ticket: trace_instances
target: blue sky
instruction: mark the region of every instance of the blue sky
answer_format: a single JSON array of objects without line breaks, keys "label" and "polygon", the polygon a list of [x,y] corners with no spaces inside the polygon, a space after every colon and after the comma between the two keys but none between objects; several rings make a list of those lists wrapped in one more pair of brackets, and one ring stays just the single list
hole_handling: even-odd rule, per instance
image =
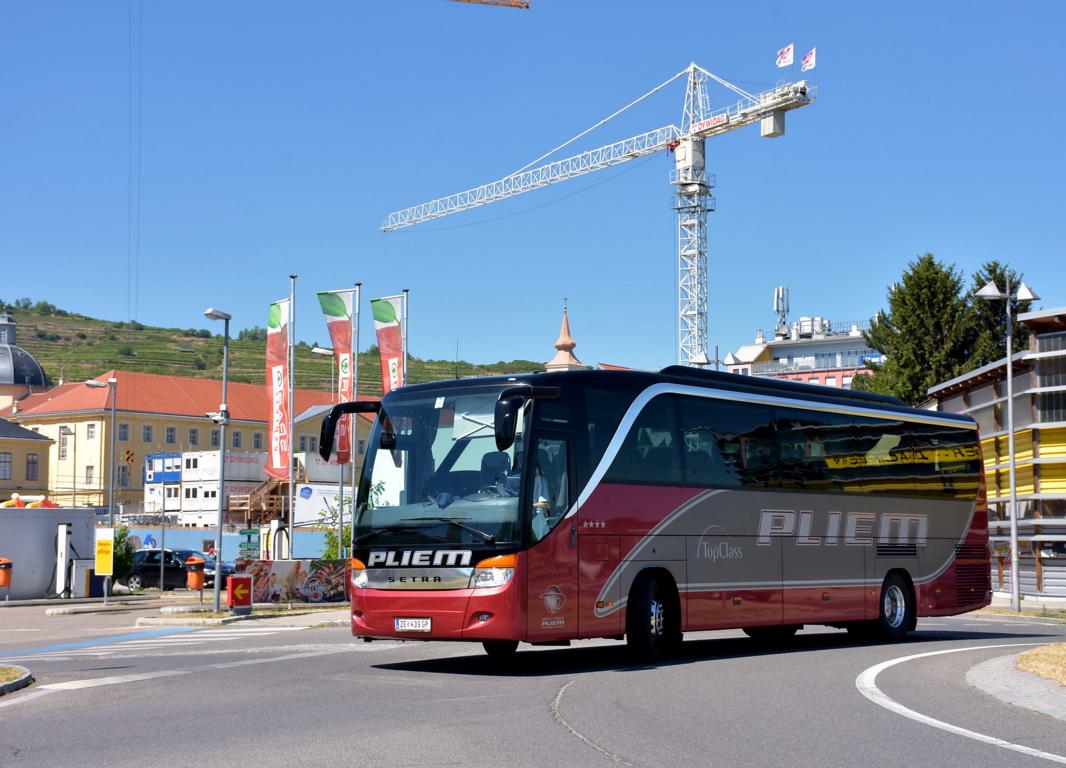
[{"label": "blue sky", "polygon": [[[675,221],[670,206],[670,156],[662,154],[398,233],[379,231],[387,212],[499,178],[611,113],[694,61],[752,91],[799,76],[798,56],[816,44],[818,102],[790,115],[785,137],[761,140],[755,127],[708,141],[708,169],[717,175],[717,211],[710,215],[710,340],[726,352],[750,341],[757,327],[771,328],[773,286],[791,287],[793,316],[812,313],[836,320],[867,319],[884,306],[887,287],[917,254],[929,250],[968,273],[988,258],[1002,258],[1021,270],[1048,307],[1065,305],[1066,214],[1062,38],[1066,9],[1062,2],[739,3],[534,0],[530,12],[434,0],[360,2],[145,2],[133,25],[142,29],[140,53],[140,180],[139,289],[129,292],[129,14],[127,2],[7,2],[0,10],[0,54],[4,99],[0,133],[0,296],[41,298],[86,315],[183,327],[208,325],[200,313],[210,304],[232,312],[236,328],[265,324],[269,301],[287,294],[289,272],[299,273],[297,334],[308,342],[328,339],[313,292],[363,281],[365,298],[411,288],[411,351],[429,357],[474,360],[551,357],[563,296],[568,296],[579,358],[645,367],[671,364],[675,355]],[[680,81],[580,143],[587,149],[679,120],[683,97]],[[776,70],[775,51],[795,41],[798,65]],[[732,101],[726,91],[711,89],[712,106]],[[364,303],[363,347],[371,342],[368,306]]]}]

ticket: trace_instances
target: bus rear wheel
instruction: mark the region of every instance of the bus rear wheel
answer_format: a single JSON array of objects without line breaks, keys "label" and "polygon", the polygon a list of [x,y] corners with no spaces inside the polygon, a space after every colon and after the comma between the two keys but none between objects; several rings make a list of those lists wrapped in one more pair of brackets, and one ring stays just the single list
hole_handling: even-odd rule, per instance
[{"label": "bus rear wheel", "polygon": [[626,622],[626,641],[633,656],[640,662],[652,662],[678,650],[682,639],[680,623],[680,603],[675,590],[665,585],[657,578],[645,576],[635,585],[628,600]]},{"label": "bus rear wheel", "polygon": [[916,607],[912,589],[908,580],[899,573],[891,573],[886,577],[881,590],[879,613],[877,624],[878,633],[886,639],[897,640],[903,639],[914,626],[916,617]]},{"label": "bus rear wheel", "polygon": [[491,659],[499,661],[507,660],[513,658],[516,652],[518,645],[518,641],[500,640],[487,640],[482,643],[485,651]]}]

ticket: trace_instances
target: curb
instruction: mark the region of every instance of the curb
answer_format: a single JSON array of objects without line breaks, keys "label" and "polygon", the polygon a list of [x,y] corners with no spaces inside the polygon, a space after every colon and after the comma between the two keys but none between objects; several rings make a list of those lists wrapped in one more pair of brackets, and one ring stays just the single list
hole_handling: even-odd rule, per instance
[{"label": "curb", "polygon": [[0,684],[0,696],[10,693],[29,686],[33,681],[32,672],[27,668],[12,664],[5,664],[4,666],[20,670],[22,674],[20,677],[8,683]]},{"label": "curb", "polygon": [[1033,622],[1051,625],[1059,625],[1066,624],[1066,619],[1025,613],[1019,614],[1011,612],[1000,613],[990,611],[986,612],[977,612],[967,615],[967,618],[977,620],[991,620],[1013,622]]},{"label": "curb", "polygon": [[156,607],[153,605],[135,605],[118,603],[106,607],[100,606],[81,606],[59,607],[47,608],[45,612],[46,617],[47,616],[97,614],[119,612],[125,612],[141,610],[149,610]]},{"label": "curb", "polygon": [[[216,618],[144,617],[137,618],[135,626],[210,626],[234,623],[244,621],[268,621],[282,619],[291,617],[283,615],[254,613],[246,615],[236,615]],[[350,619],[329,619],[309,626],[338,627],[350,627]],[[314,616],[314,611],[297,613],[292,616]]]},{"label": "curb", "polygon": [[1020,652],[1008,655],[996,657],[971,667],[966,674],[967,683],[1004,702],[1038,712],[1066,722],[1066,689],[1057,683],[1016,667]]},{"label": "curb", "polygon": [[230,617],[207,618],[173,618],[151,617],[141,617],[136,620],[135,626],[160,626],[164,627],[175,626],[211,626],[227,624],[252,618],[243,616],[228,616]]}]

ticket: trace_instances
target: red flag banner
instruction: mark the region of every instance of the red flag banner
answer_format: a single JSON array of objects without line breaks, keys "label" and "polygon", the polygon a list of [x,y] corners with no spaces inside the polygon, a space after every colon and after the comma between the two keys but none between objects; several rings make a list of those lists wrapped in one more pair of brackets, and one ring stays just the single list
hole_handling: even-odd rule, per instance
[{"label": "red flag banner", "polygon": [[794,63],[794,44],[790,43],[789,45],[779,50],[777,54],[776,65],[779,68],[790,66]]},{"label": "red flag banner", "polygon": [[269,437],[270,449],[264,470],[268,475],[280,479],[288,479],[291,436],[289,430],[288,324],[289,303],[287,299],[273,303],[270,308],[267,331],[266,354],[266,376],[271,407],[269,425]]},{"label": "red flag banner", "polygon": [[402,313],[403,295],[370,300],[373,313],[381,363],[383,395],[392,389],[404,386],[402,335]]},{"label": "red flag banner", "polygon": [[[318,297],[327,325],[334,351],[335,362],[337,366],[338,384],[337,401],[340,403],[354,400],[352,368],[353,364],[352,335],[352,306],[354,291],[342,292],[319,292]],[[350,463],[351,458],[351,440],[350,436],[351,416],[346,416],[339,421],[335,446],[338,464]]]}]

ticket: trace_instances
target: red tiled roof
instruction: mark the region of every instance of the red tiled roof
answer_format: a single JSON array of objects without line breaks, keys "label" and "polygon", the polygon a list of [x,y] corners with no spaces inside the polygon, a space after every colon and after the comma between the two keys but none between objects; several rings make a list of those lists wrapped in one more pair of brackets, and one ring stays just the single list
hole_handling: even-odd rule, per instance
[{"label": "red tiled roof", "polygon": [[0,418],[8,418],[19,413],[48,401],[76,386],[80,386],[80,382],[78,383],[64,384],[53,388],[47,391],[31,394],[17,401],[17,412],[15,411],[16,405],[14,404],[0,410]]},{"label": "red tiled roof", "polygon": [[[202,417],[209,412],[217,411],[221,400],[221,382],[216,380],[111,370],[95,378],[104,384],[112,377],[117,379],[116,410],[126,412]],[[29,396],[19,401],[15,419],[66,413],[110,409],[109,389],[90,387],[78,382],[53,388],[49,392]],[[227,394],[230,419],[267,422],[270,409],[268,385],[229,382]],[[314,405],[332,404],[333,397],[328,391],[296,390],[294,408],[297,414]]]},{"label": "red tiled roof", "polygon": [[602,370],[627,371],[633,370],[632,368],[624,366],[616,365],[605,363],[599,363],[598,368]]}]

